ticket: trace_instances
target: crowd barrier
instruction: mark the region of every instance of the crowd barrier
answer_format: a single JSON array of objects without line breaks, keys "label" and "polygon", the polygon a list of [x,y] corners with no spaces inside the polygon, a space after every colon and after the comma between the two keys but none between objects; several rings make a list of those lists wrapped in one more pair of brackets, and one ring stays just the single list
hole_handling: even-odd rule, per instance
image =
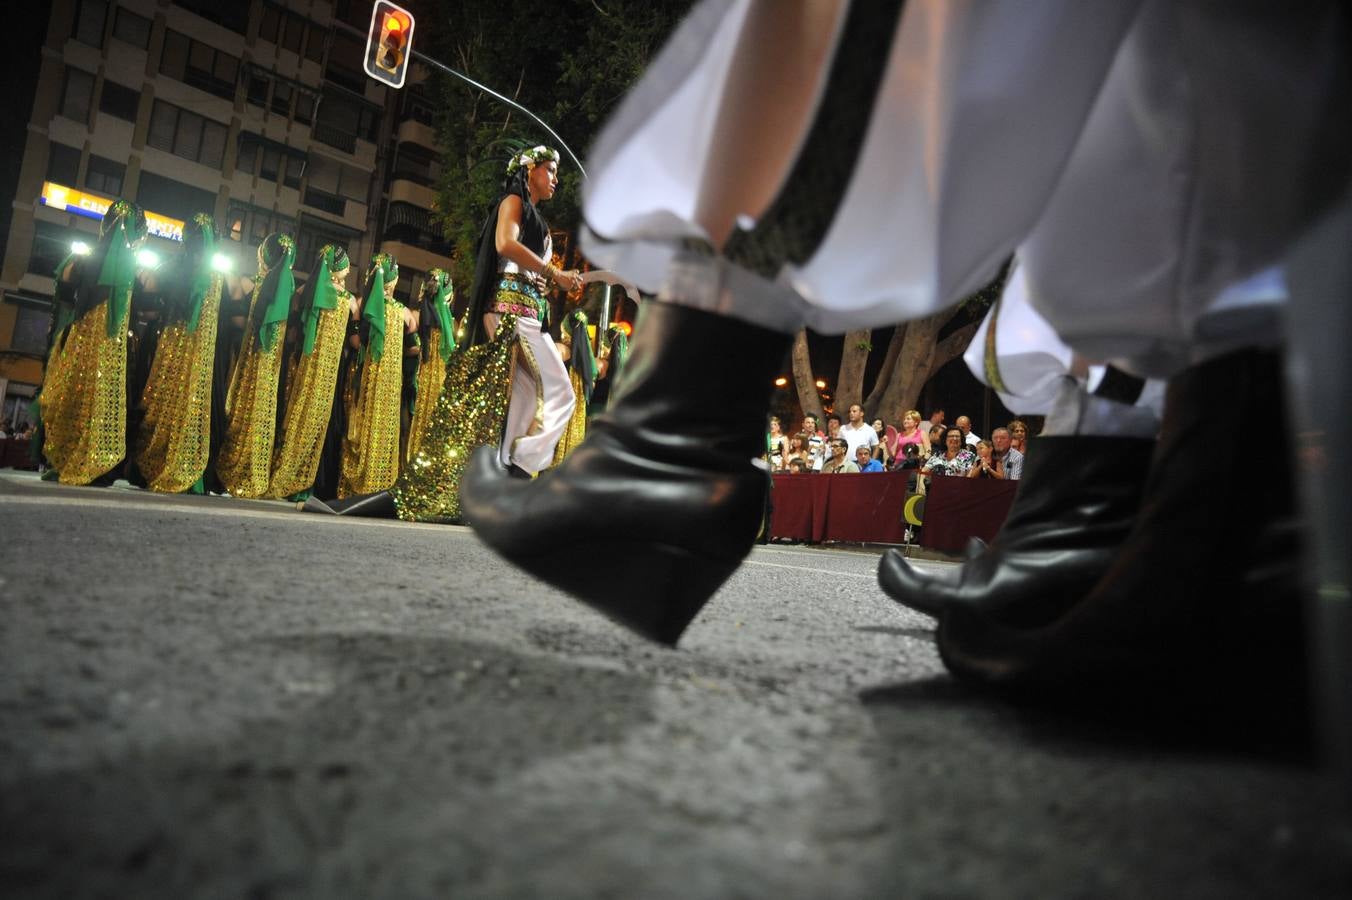
[{"label": "crowd barrier", "polygon": [[[775,474],[772,501],[771,537],[815,543],[826,541],[899,544],[905,542],[903,510],[909,495],[907,472],[830,475],[812,474]],[[990,542],[1007,516],[1018,483],[953,477],[935,477],[925,498],[918,543],[924,547],[959,554],[973,536]]]},{"label": "crowd barrier", "polygon": [[25,438],[0,438],[0,468],[37,469],[36,464],[31,461],[29,447],[30,441]]}]

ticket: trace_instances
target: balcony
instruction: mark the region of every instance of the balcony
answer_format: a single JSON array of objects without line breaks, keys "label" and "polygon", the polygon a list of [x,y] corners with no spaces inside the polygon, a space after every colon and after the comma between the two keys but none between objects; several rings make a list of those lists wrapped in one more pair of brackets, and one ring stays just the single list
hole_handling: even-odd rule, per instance
[{"label": "balcony", "polygon": [[351,154],[356,154],[356,136],[332,126],[316,122],[311,131],[312,138],[331,147]]},{"label": "balcony", "polygon": [[303,200],[304,205],[341,217],[345,217],[347,201],[343,198],[310,188],[306,189]]},{"label": "balcony", "polygon": [[437,149],[434,129],[428,125],[412,119],[407,119],[399,124],[396,134],[396,140],[401,143],[410,143],[433,150]]},{"label": "balcony", "polygon": [[449,269],[452,264],[450,256],[438,253],[396,240],[385,240],[380,243],[380,251],[391,254],[403,266],[425,272],[433,268]]},{"label": "balcony", "polygon": [[426,210],[432,210],[436,208],[436,194],[431,188],[402,177],[396,173],[396,178],[391,182],[389,190],[389,198],[392,203],[407,203]]}]

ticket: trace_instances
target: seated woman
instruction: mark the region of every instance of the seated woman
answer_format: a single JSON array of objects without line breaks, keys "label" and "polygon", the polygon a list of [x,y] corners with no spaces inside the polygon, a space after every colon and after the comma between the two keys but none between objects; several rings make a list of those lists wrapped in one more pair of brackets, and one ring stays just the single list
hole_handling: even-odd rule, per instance
[{"label": "seated woman", "polygon": [[976,455],[969,449],[965,448],[963,434],[958,428],[951,428],[944,435],[944,452],[931,454],[920,470],[922,475],[965,476],[976,463]]},{"label": "seated woman", "polygon": [[881,417],[877,417],[872,421],[872,426],[878,438],[878,444],[872,449],[871,458],[878,461],[885,470],[891,467],[891,464],[896,452],[895,438],[897,430],[889,427]]},{"label": "seated woman", "polygon": [[1021,419],[1014,419],[1008,424],[1007,428],[1010,434],[1010,442],[1011,448],[1017,450],[1022,454],[1027,454],[1027,445],[1029,434],[1027,424]]}]

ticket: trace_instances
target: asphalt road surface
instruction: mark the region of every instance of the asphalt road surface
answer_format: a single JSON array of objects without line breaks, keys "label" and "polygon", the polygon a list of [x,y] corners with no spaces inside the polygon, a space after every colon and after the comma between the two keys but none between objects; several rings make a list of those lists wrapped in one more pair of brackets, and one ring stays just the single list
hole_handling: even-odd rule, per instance
[{"label": "asphalt road surface", "polygon": [[[705,609],[676,651],[649,645],[495,559],[467,529],[332,519],[298,513],[285,504],[61,487],[5,471],[0,491],[0,894],[18,897],[520,897],[565,898],[1352,897],[1352,833],[1338,816],[1329,783],[1304,754],[1246,742],[1185,739],[1127,722],[1014,709],[966,691],[946,679],[932,643],[933,620],[892,605],[876,587],[873,551],[761,547]],[[608,578],[606,547],[576,563]]]}]

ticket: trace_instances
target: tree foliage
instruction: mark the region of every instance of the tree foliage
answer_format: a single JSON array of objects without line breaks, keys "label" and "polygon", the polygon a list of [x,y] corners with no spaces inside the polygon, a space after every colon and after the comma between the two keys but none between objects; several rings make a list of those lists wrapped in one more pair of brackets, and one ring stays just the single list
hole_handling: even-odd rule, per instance
[{"label": "tree foliage", "polygon": [[[609,114],[644,70],[691,4],[658,0],[434,0],[435,14],[418,33],[426,52],[531,110],[550,125],[585,163],[587,149]],[[547,132],[528,117],[455,77],[438,73],[431,88],[438,101],[437,134],[444,165],[437,186],[439,221],[453,248],[455,284],[467,291],[472,276],[479,232],[500,190],[511,141],[554,145]],[[561,165],[559,191],[543,210],[553,229],[575,235],[580,220],[579,205],[580,174],[565,152]]]}]

